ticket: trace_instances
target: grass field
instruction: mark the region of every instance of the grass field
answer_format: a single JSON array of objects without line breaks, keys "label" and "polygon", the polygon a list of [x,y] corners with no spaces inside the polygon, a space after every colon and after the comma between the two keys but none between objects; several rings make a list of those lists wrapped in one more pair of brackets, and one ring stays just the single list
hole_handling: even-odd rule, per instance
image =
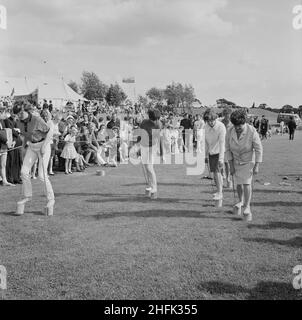
[{"label": "grass field", "polygon": [[[55,216],[50,218],[41,215],[45,201],[42,195],[43,187],[38,181],[34,181],[35,198],[23,217],[15,217],[14,213],[20,189],[6,189],[0,186],[0,263],[6,267],[8,274],[7,291],[0,291],[1,299],[248,299],[302,299],[302,291],[293,290],[293,267],[302,263],[302,181],[296,181],[296,177],[302,174],[301,156],[302,144],[302,133],[298,132],[295,141],[290,143],[287,138],[274,136],[271,140],[264,142],[264,163],[255,185],[253,203],[254,221],[248,225],[230,213],[234,200],[232,191],[226,191],[223,209],[216,209],[211,201],[212,186],[210,180],[202,180],[200,176],[186,176],[184,166],[157,166],[159,185],[159,200],[149,201],[144,195],[144,182],[141,168],[123,164],[117,169],[106,169],[106,177],[96,176],[94,167],[83,174],[74,174],[70,176],[59,174],[52,178],[57,200]],[[291,186],[283,187],[279,185],[285,174]],[[270,186],[263,186],[264,182],[271,182]]]}]

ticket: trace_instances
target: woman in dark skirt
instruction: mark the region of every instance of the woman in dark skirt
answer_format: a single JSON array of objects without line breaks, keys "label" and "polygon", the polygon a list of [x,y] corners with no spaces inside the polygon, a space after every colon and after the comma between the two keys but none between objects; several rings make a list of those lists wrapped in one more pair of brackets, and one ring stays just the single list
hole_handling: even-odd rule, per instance
[{"label": "woman in dark skirt", "polygon": [[[8,153],[7,157],[6,172],[8,182],[15,184],[21,184],[22,182],[21,178],[22,156],[22,149],[20,148],[9,152]],[[19,135],[19,134],[15,120],[10,116],[10,117],[5,120],[6,129],[7,128],[13,129],[12,130],[13,136],[13,140],[15,143],[14,149],[15,148],[22,146],[22,141]]]}]

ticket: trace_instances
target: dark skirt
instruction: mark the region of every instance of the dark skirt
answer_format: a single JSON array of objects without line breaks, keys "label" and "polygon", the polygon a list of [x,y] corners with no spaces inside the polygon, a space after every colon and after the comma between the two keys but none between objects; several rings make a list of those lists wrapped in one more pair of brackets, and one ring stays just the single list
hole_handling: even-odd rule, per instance
[{"label": "dark skirt", "polygon": [[[21,183],[21,177],[22,157],[22,149],[16,149],[18,150],[9,151],[7,157],[6,169],[7,181],[11,183],[16,184]],[[17,141],[15,147],[17,147],[22,145],[22,141]]]}]

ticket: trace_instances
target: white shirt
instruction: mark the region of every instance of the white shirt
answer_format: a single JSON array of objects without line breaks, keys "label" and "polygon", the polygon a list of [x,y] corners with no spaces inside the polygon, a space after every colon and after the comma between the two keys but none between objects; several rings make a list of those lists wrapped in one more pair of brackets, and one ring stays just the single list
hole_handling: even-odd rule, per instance
[{"label": "white shirt", "polygon": [[225,146],[226,130],[225,125],[221,122],[216,120],[216,122],[213,128],[208,125],[208,122],[205,126],[205,138],[206,154],[212,155],[219,154],[219,161],[223,162],[224,160]]},{"label": "white shirt", "polygon": [[196,130],[196,131],[204,128],[205,123],[204,122],[201,118],[200,120],[196,121],[195,120],[194,126],[194,130]]},{"label": "white shirt", "polygon": [[58,123],[56,124],[52,121],[54,120],[49,120],[47,123],[50,128],[50,129],[52,132],[52,134],[50,142],[52,144],[54,143],[53,138],[56,137],[60,136],[59,128],[58,127]]}]

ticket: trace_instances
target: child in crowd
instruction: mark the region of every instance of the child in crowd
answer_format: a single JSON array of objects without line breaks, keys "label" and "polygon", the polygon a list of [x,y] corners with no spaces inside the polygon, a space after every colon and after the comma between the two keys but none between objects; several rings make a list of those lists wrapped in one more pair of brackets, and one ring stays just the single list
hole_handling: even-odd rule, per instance
[{"label": "child in crowd", "polygon": [[61,157],[65,159],[65,174],[72,174],[72,170],[71,169],[72,165],[72,161],[78,157],[78,153],[76,151],[74,144],[76,142],[77,128],[73,125],[70,129],[70,133],[65,137],[64,142],[65,140],[65,145],[61,155]]},{"label": "child in crowd", "polygon": [[113,127],[112,129],[113,137],[109,139],[107,143],[106,142],[105,147],[109,149],[109,154],[108,161],[107,161],[110,166],[117,167],[117,152],[118,134],[118,129],[117,127]]}]

